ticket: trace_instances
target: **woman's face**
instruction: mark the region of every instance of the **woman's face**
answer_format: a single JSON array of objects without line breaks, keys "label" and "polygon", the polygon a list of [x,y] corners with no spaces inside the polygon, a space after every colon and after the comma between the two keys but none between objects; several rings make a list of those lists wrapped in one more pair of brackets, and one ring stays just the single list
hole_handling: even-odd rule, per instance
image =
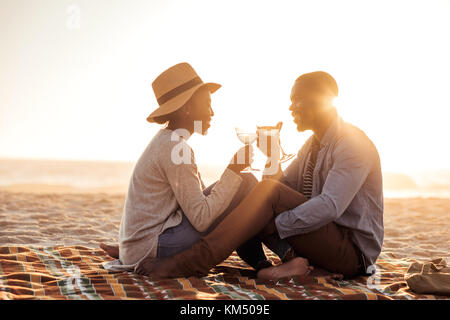
[{"label": "woman's face", "polygon": [[[211,120],[214,115],[214,113],[211,107],[211,94],[207,88],[203,87],[196,91],[192,97],[190,102],[189,113],[189,121],[193,121],[195,131],[202,134],[202,135],[206,135],[207,131],[211,125],[210,124]],[[199,124],[202,124],[200,129]],[[197,123],[194,122],[197,121]]]}]

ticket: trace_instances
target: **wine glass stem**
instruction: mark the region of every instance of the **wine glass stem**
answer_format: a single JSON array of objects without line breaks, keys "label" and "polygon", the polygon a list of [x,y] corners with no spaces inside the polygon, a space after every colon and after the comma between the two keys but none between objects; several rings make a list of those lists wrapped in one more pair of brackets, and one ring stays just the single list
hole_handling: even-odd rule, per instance
[{"label": "wine glass stem", "polygon": [[[241,172],[245,172],[258,171],[260,171],[260,170],[255,168],[254,169],[250,163],[250,165],[247,169],[246,169]],[[253,143],[246,143],[246,145],[250,145]],[[250,156],[248,158],[250,161]]]}]

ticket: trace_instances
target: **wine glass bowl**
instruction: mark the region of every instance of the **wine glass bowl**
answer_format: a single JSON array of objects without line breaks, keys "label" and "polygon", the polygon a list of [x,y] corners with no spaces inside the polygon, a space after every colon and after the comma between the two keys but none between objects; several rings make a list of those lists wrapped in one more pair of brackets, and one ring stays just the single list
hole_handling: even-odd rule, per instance
[{"label": "wine glass bowl", "polygon": [[[281,145],[280,136],[280,132],[283,124],[284,123],[280,121],[274,126],[257,126],[258,134],[261,135],[265,135],[266,139],[270,139],[275,136],[277,140],[278,138],[278,146],[280,147],[281,155],[281,156],[278,162],[283,163],[290,160],[291,159],[296,155],[294,154],[287,154],[283,149]],[[270,156],[270,154],[272,146],[270,146],[267,151],[269,152],[268,156]],[[272,144],[271,143],[271,140],[269,140],[268,145]]]},{"label": "wine glass bowl", "polygon": [[256,141],[257,137],[257,133],[249,132],[243,130],[239,128],[235,128],[238,139],[244,144],[246,145],[248,144],[252,144]]}]

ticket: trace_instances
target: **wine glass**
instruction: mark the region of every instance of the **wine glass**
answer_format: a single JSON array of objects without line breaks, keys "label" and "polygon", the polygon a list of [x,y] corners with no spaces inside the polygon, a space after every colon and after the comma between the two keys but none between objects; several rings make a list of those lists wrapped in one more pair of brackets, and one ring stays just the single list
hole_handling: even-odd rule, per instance
[{"label": "wine glass", "polygon": [[[252,132],[251,130],[235,127],[235,130],[238,138],[242,143],[246,145],[250,145],[254,143],[256,140],[258,136],[256,132]],[[241,172],[261,171],[259,169],[253,168],[250,163],[250,166],[246,169]]]},{"label": "wine glass", "polygon": [[276,126],[258,126],[258,131],[261,134],[268,136],[272,136],[272,133],[276,133],[274,134],[278,136],[278,142],[281,152],[281,157],[279,161],[281,163],[283,163],[290,160],[291,159],[296,155],[294,154],[287,154],[284,150],[281,145],[280,137],[280,132],[283,124],[280,120],[280,122],[278,122]]}]

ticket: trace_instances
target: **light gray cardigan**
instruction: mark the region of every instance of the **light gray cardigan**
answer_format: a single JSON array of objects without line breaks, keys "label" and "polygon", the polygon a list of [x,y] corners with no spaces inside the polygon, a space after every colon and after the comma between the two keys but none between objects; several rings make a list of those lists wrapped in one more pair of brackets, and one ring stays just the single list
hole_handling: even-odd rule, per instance
[{"label": "light gray cardigan", "polygon": [[203,193],[204,185],[198,172],[193,151],[184,139],[169,129],[161,129],[153,138],[136,164],[131,178],[127,195],[120,227],[119,239],[120,253],[120,261],[116,260],[105,264],[105,268],[112,270],[132,269],[142,259],[148,256],[155,257],[157,253],[158,236],[168,228],[178,225],[181,221],[183,212],[194,227],[199,231],[205,231],[218,216],[227,208],[242,182],[242,178],[231,170],[226,169],[210,194],[206,197]]}]

